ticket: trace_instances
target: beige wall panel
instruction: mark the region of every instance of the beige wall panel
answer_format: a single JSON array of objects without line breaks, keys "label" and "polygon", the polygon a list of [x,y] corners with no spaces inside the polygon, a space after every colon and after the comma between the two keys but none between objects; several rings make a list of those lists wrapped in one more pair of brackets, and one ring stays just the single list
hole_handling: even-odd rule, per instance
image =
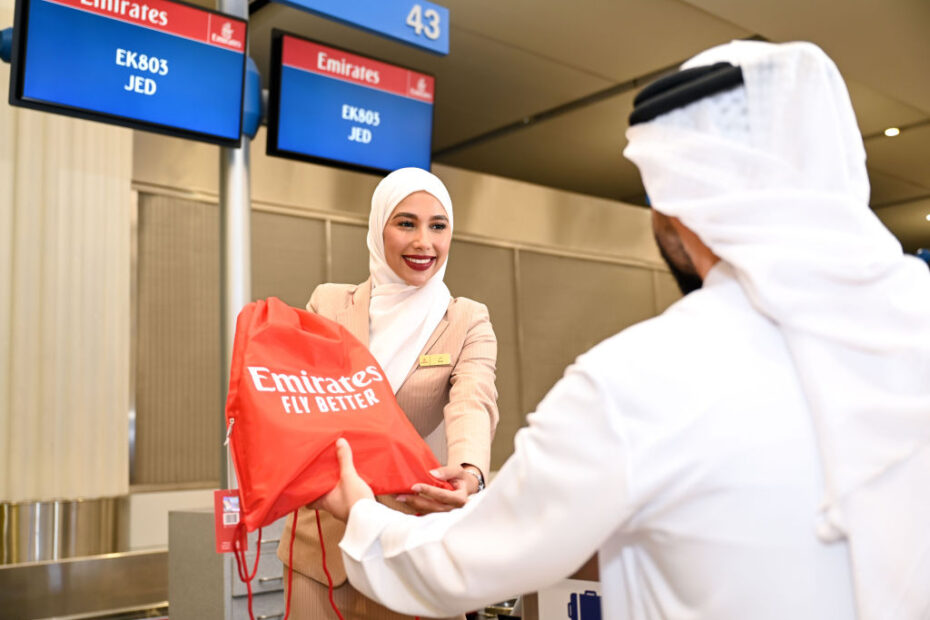
[{"label": "beige wall panel", "polygon": [[492,469],[497,469],[512,452],[514,434],[525,422],[525,412],[520,402],[520,382],[514,278],[513,250],[467,242],[455,241],[452,246],[445,281],[453,296],[468,297],[487,305],[498,342],[497,385],[499,395],[498,404],[501,418],[492,447]]},{"label": "beige wall panel", "polygon": [[[128,492],[129,330],[130,251],[132,199],[130,182],[131,136],[129,130],[3,105],[0,109],[0,322],[0,501],[20,502],[114,496]],[[0,14],[8,15],[13,3],[1,2]],[[0,67],[0,82],[8,76],[8,66]]]},{"label": "beige wall panel", "polygon": [[333,223],[331,233],[332,281],[342,283],[360,283],[366,280],[369,276],[368,252],[366,244],[367,226]]},{"label": "beige wall panel", "polygon": [[[590,255],[627,260],[633,263],[659,267],[663,265],[653,240],[649,210],[619,202],[550,188],[437,164],[432,169],[447,185],[454,203],[456,235],[474,240],[494,240],[533,247],[554,248]],[[251,175],[253,204],[262,208],[285,209],[310,215],[330,214],[344,220],[367,224],[371,195],[379,180],[378,176],[266,156],[263,128],[251,145]],[[136,131],[134,135],[135,153],[133,179],[142,191],[170,189],[216,198],[219,157],[216,147]]]},{"label": "beige wall panel", "polygon": [[219,185],[219,147],[213,145],[141,131],[133,131],[133,145],[132,178],[134,183],[142,183],[162,188],[177,189],[193,193],[201,193],[207,196],[216,196]]},{"label": "beige wall panel", "polygon": [[307,218],[252,211],[252,299],[263,299],[274,296],[291,305],[300,308],[304,307],[313,288],[326,279],[325,224],[322,220],[312,220]]},{"label": "beige wall panel", "polygon": [[[254,203],[280,208],[285,207],[307,212],[327,212],[367,221],[371,195],[379,180],[379,176],[297,161],[266,155],[265,129],[263,126],[250,145],[250,164],[251,196]],[[135,157],[133,168],[133,181],[157,188],[173,189],[216,197],[219,180],[219,147],[143,132],[134,132]]]},{"label": "beige wall panel", "polygon": [[660,314],[671,305],[683,297],[673,276],[668,271],[654,271],[655,293],[655,310],[656,314]]},{"label": "beige wall panel", "polygon": [[528,252],[520,252],[520,309],[523,328],[523,363],[524,402],[531,411],[578,355],[623,328],[655,315],[653,277],[650,270]]},{"label": "beige wall panel", "polygon": [[262,127],[251,144],[252,196],[254,200],[276,205],[296,206],[308,210],[337,212],[367,220],[372,192],[380,179],[378,175],[350,171],[336,168],[265,155],[265,142],[266,130]]},{"label": "beige wall panel", "polygon": [[659,266],[663,264],[653,238],[650,210],[619,202],[468,171],[453,167],[436,165],[433,170],[447,185],[455,206],[455,227],[457,233],[532,247],[563,250],[598,257],[626,260],[636,264]]},{"label": "beige wall panel", "polygon": [[219,480],[222,415],[220,370],[218,210],[214,205],[166,197],[140,195],[139,206],[138,350],[136,451],[133,484],[171,484]]}]

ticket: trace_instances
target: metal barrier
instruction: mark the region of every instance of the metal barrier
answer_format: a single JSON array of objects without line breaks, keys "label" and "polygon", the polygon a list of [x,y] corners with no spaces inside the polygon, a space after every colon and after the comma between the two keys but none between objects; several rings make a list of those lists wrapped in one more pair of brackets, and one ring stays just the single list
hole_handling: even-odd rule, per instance
[{"label": "metal barrier", "polygon": [[126,528],[119,516],[125,498],[107,498],[30,502],[0,503],[0,565],[53,560],[117,552],[126,548],[121,535],[121,527]]}]

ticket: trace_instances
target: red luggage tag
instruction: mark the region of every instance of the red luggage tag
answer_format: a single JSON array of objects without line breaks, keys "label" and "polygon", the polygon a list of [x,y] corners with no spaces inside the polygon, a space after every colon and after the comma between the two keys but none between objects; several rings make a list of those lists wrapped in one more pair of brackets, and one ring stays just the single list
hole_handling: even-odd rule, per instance
[{"label": "red luggage tag", "polygon": [[[240,520],[240,502],[238,489],[221,489],[214,492],[214,498],[216,553],[234,552],[234,541]],[[241,543],[246,544],[245,537]]]}]

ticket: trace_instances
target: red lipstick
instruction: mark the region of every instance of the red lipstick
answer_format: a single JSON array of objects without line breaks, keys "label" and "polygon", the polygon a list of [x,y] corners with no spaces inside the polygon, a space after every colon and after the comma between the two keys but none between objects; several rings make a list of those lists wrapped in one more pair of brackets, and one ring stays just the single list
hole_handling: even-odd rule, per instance
[{"label": "red lipstick", "polygon": [[437,257],[433,256],[413,255],[404,255],[402,256],[407,266],[417,271],[425,271],[431,268],[435,263]]}]

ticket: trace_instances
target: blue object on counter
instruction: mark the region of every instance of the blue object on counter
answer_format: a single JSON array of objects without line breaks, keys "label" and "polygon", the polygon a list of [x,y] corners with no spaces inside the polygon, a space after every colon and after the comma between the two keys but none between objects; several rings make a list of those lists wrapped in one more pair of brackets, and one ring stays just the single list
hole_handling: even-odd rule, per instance
[{"label": "blue object on counter", "polygon": [[599,594],[592,590],[587,590],[583,593],[571,593],[569,602],[567,606],[567,617],[571,620],[601,620],[601,598]]}]

